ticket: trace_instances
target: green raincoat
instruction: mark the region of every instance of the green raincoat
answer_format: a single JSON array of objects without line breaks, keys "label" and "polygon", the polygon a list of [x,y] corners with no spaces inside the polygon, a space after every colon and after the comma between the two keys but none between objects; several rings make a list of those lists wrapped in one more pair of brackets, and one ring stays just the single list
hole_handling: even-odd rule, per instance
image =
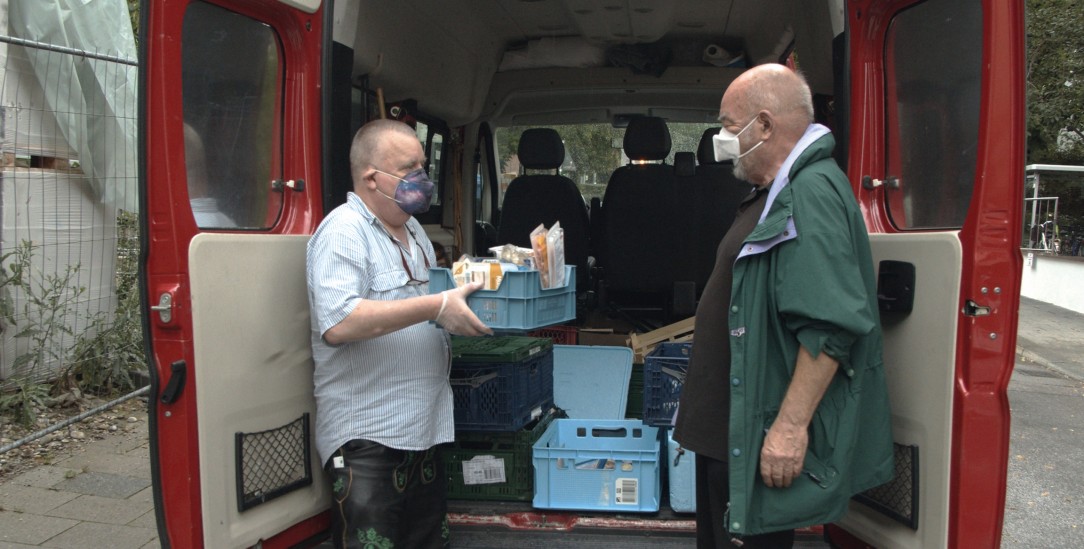
[{"label": "green raincoat", "polygon": [[[876,297],[875,275],[866,228],[846,177],[830,155],[836,143],[825,127],[813,124],[779,172],[790,176],[774,181],[762,218],[746,240],[735,264],[729,324],[731,328],[731,402],[729,426],[730,509],[728,529],[735,534],[757,534],[832,522],[843,516],[852,495],[892,480],[893,454],[889,406],[882,359],[882,340]],[[799,345],[816,357],[823,351],[839,362],[839,368],[811,420],[809,444],[802,474],[787,488],[768,488],[759,473],[759,457],[766,431],[773,423],[794,372]]]}]

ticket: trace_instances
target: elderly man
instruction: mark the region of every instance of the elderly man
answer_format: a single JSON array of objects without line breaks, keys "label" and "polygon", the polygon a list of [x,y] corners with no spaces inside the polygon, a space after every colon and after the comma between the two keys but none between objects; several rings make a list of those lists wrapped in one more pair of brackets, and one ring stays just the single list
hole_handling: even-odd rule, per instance
[{"label": "elderly man", "polygon": [[428,210],[434,186],[422,168],[425,156],[413,129],[399,122],[380,120],[364,125],[354,137],[349,158],[354,186],[345,203],[326,216],[307,246],[307,277],[311,312],[316,406],[316,445],[332,486],[332,535],[335,547],[446,547],[449,543],[444,475],[435,451],[436,445],[454,440],[453,402],[449,378],[451,362],[448,332],[467,336],[492,333],[467,306],[466,297],[481,286],[477,283],[431,296],[428,291],[428,267],[436,263],[433,248],[422,226],[411,215]]},{"label": "elderly man", "polygon": [[814,123],[810,89],[802,77],[784,66],[772,64],[752,68],[734,81],[723,96],[720,108],[721,131],[714,139],[717,160],[734,160],[736,176],[755,184],[719,248],[715,266],[696,313],[697,333],[673,437],[696,454],[698,547],[731,547],[739,539],[744,547],[791,547],[795,528],[837,520],[845,512],[851,495],[890,481],[893,472],[891,432],[873,266],[865,224],[845,175],[830,156],[835,142],[828,128]]}]

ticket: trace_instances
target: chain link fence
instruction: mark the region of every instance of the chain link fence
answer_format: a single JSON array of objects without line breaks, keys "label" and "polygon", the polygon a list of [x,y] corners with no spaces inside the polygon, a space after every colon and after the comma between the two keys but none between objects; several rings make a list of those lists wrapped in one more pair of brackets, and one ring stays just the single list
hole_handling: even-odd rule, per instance
[{"label": "chain link fence", "polygon": [[0,35],[0,154],[0,389],[0,407],[11,407],[14,394],[28,405],[41,398],[44,383],[109,392],[136,388],[134,373],[145,369],[137,287],[138,250],[136,129],[137,125],[138,64],[133,60]]}]

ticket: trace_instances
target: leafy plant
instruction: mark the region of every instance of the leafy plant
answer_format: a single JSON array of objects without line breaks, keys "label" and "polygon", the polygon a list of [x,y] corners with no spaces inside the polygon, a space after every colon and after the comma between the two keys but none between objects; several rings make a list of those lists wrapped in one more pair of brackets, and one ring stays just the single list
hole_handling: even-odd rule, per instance
[{"label": "leafy plant", "polygon": [[143,339],[138,288],[138,239],[137,216],[130,212],[120,211],[117,220],[118,234],[115,279],[117,306],[113,316],[100,312],[92,318],[89,326],[76,343],[72,353],[70,373],[84,392],[107,395],[120,391],[129,391],[136,388],[137,378],[132,374],[146,370],[147,366],[142,344]]},{"label": "leafy plant", "polygon": [[[72,303],[85,293],[85,287],[72,285],[80,269],[79,264],[67,266],[62,273],[43,274],[33,266],[34,244],[24,240],[12,251],[0,257],[0,281],[5,290],[2,302],[2,312],[7,324],[17,329],[14,338],[28,340],[28,351],[17,356],[13,362],[15,393],[0,396],[0,410],[10,410],[23,424],[31,424],[36,418],[35,407],[43,405],[50,389],[44,382],[48,374],[47,367],[51,364],[64,364],[72,347],[65,344],[65,338],[75,336],[68,320],[74,315]],[[10,288],[20,289],[21,297],[17,304],[11,295]]]}]

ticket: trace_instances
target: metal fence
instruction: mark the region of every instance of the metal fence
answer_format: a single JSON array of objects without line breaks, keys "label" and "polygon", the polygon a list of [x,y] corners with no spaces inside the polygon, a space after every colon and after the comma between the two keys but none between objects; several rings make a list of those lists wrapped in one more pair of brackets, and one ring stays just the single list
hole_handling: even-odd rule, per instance
[{"label": "metal fence", "polygon": [[1022,239],[1021,247],[1025,250],[1057,253],[1060,246],[1060,236],[1058,232],[1058,197],[1034,197],[1025,199],[1025,207],[1024,218],[1026,227],[1022,234]]},{"label": "metal fence", "polygon": [[137,63],[131,60],[0,35],[0,123],[2,163],[0,170],[0,321],[0,382],[50,379],[90,364],[107,372],[80,371],[80,376],[108,375],[131,367],[130,362],[142,356],[142,337],[139,330],[136,287],[138,249],[137,218]]}]

